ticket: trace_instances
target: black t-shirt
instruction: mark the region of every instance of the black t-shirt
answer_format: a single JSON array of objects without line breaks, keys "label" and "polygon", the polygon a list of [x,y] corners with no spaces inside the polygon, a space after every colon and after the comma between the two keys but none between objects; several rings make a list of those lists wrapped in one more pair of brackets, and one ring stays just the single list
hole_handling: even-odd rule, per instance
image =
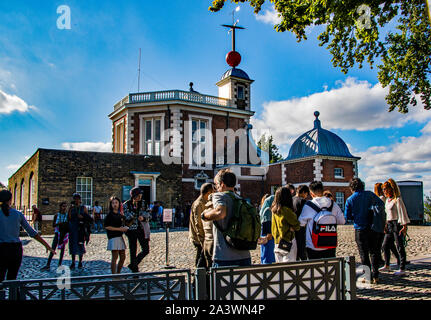
[{"label": "black t-shirt", "polygon": [[293,207],[294,211],[298,218],[301,214],[303,208],[307,200],[297,196],[294,196],[293,199]]},{"label": "black t-shirt", "polygon": [[[105,228],[109,226],[118,228],[123,226],[123,217],[121,214],[117,213],[109,212],[104,221],[104,224]],[[116,231],[106,230],[108,238],[109,239],[122,236],[123,232],[119,231]]]}]

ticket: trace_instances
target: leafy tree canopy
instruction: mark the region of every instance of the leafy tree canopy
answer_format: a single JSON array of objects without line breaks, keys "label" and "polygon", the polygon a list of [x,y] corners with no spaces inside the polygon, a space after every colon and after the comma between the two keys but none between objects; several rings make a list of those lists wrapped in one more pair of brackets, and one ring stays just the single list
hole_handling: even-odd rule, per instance
[{"label": "leafy tree canopy", "polygon": [[[396,109],[402,113],[407,113],[410,105],[416,106],[420,98],[425,109],[431,109],[431,25],[427,7],[427,0],[361,0],[266,0],[273,3],[281,19],[281,23],[274,26],[277,32],[291,31],[296,35],[297,41],[307,40],[306,27],[314,25],[322,25],[327,27],[318,37],[320,47],[325,45],[332,55],[333,66],[341,68],[342,72],[346,74],[356,63],[360,69],[366,59],[372,69],[376,59],[381,59],[378,68],[378,79],[384,88],[389,86],[389,92],[386,98],[390,111]],[[260,11],[265,0],[230,0],[235,3],[249,2],[256,14]],[[214,0],[209,10],[215,12],[223,8],[226,0]]]},{"label": "leafy tree canopy", "polygon": [[424,205],[424,213],[426,217],[427,215],[430,222],[431,218],[431,198],[430,196],[426,196],[425,198]]},{"label": "leafy tree canopy", "polygon": [[262,150],[266,150],[269,154],[269,163],[274,163],[283,159],[282,155],[279,153],[278,148],[273,142],[273,138],[271,134],[268,138],[264,135],[262,135],[257,144],[257,146]]}]

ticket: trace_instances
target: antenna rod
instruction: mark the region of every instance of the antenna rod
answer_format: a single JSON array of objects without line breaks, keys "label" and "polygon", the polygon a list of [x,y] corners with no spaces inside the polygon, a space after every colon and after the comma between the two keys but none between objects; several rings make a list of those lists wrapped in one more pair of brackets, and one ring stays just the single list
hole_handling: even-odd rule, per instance
[{"label": "antenna rod", "polygon": [[141,57],[141,48],[139,48],[139,56],[138,71],[138,94],[140,90],[140,73]]}]

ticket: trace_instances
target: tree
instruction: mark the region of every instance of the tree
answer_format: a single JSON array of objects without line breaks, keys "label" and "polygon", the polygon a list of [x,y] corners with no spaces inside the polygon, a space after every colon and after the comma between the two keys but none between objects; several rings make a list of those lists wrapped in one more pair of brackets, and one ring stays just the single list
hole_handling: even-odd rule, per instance
[{"label": "tree", "polygon": [[427,216],[428,216],[428,221],[431,221],[431,198],[430,196],[426,196],[425,198],[424,205],[424,215]]},{"label": "tree", "polygon": [[[296,35],[297,41],[307,40],[306,27],[317,25],[327,26],[325,30],[318,37],[320,47],[326,45],[332,56],[333,67],[339,67],[345,75],[356,63],[361,69],[365,58],[372,69],[376,59],[380,59],[378,79],[383,87],[389,86],[389,92],[386,98],[390,111],[396,109],[402,113],[407,113],[409,109],[409,104],[416,106],[419,98],[426,110],[431,109],[431,25],[427,7],[427,0],[365,0],[361,1],[349,0],[267,0],[275,4],[275,9],[279,14],[282,22],[274,26],[277,32],[291,31]],[[249,2],[257,15],[266,0],[231,0],[232,3]],[[215,12],[222,9],[226,0],[214,0],[209,10]],[[395,22],[395,28],[388,24]]]},{"label": "tree", "polygon": [[7,189],[6,186],[1,183],[3,182],[0,182],[0,190]]},{"label": "tree", "polygon": [[268,152],[269,154],[269,163],[274,163],[283,159],[282,155],[279,153],[278,148],[274,143],[273,145],[273,138],[271,134],[267,139],[265,135],[262,135],[257,144],[257,145],[260,149]]}]

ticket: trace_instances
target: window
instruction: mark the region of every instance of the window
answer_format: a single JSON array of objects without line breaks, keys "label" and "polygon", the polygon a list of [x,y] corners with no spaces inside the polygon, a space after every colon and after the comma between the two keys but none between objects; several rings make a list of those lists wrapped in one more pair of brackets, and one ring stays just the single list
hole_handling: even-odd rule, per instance
[{"label": "window", "polygon": [[343,171],[343,169],[341,168],[334,168],[334,174],[335,178],[344,178]]},{"label": "window", "polygon": [[344,209],[344,203],[345,205],[344,197],[344,193],[342,192],[336,192],[336,202],[343,211]]},{"label": "window", "polygon": [[144,129],[143,127],[144,139],[143,154],[150,155],[161,155],[161,145],[162,147],[161,138],[161,130],[162,132],[161,123],[161,118],[145,118],[144,121]]},{"label": "window", "polygon": [[195,188],[196,190],[200,190],[201,186],[208,181],[209,177],[209,176],[202,171],[194,177],[195,179]]},{"label": "window", "polygon": [[78,177],[76,181],[76,192],[80,194],[81,196],[82,204],[87,206],[91,206],[92,204],[92,178],[90,177]]},{"label": "window", "polygon": [[207,135],[208,123],[206,120],[198,119],[192,119],[192,167],[204,167],[206,164],[206,151]]},{"label": "window", "polygon": [[29,209],[34,203],[35,205],[34,198],[35,188],[34,173],[32,172],[30,176],[29,183],[29,200],[28,205]]},{"label": "window", "polygon": [[23,204],[24,206],[24,198],[25,184],[24,179],[22,179],[20,187],[20,200],[19,205],[21,211],[22,209]]},{"label": "window", "polygon": [[118,153],[124,153],[124,122],[122,122],[116,125],[116,133],[115,137],[116,139],[115,152]]},{"label": "window", "polygon": [[243,86],[239,85],[238,84],[237,90],[238,90],[237,94],[237,98],[243,100],[245,99],[244,88]]}]

